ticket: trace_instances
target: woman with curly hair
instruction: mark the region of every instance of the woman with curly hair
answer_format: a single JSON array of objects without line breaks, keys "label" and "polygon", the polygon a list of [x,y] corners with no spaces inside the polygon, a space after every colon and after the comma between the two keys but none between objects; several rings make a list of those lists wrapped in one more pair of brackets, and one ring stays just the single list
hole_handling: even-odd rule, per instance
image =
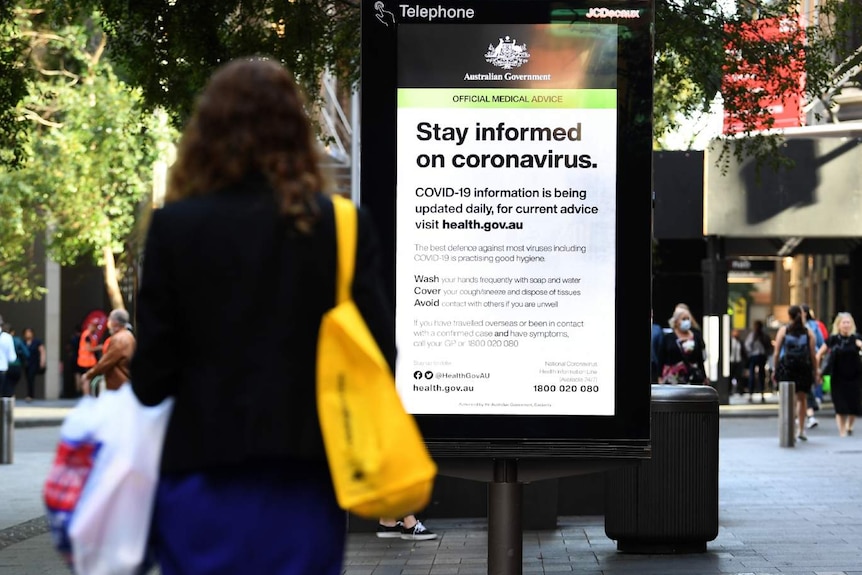
[{"label": "woman with curly hair", "polygon": [[[255,573],[273,575],[340,575],[347,517],[336,504],[320,432],[315,399],[316,346],[321,318],[335,303],[336,242],[333,204],[325,189],[316,140],[299,90],[290,73],[275,61],[255,58],[231,61],[215,72],[202,92],[180,142],[176,164],[171,168],[165,207],[153,212],[147,237],[137,312],[138,347],[132,363],[133,389],[143,404],[154,405],[173,396],[174,408],[165,439],[153,517],[152,537],[162,575],[210,573]],[[394,316],[384,296],[379,271],[379,248],[367,214],[360,209],[353,297],[391,367],[394,363]]]}]

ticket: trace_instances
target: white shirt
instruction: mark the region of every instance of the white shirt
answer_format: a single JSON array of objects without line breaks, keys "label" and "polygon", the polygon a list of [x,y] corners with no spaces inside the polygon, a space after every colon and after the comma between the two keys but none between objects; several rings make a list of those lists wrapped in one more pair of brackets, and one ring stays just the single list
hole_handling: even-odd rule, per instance
[{"label": "white shirt", "polygon": [[731,336],[731,346],[730,361],[737,363],[742,362],[742,346],[737,338]]},{"label": "white shirt", "polygon": [[17,359],[17,355],[15,351],[13,338],[10,334],[0,330],[0,372],[4,372],[8,370],[9,363],[14,361]]}]

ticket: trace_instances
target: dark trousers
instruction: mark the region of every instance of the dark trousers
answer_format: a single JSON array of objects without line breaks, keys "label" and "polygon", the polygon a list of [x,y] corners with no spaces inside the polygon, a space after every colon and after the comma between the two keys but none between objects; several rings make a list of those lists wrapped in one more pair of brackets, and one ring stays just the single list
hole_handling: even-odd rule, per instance
[{"label": "dark trousers", "polygon": [[743,384],[744,376],[744,365],[741,361],[737,362],[731,361],[730,364],[730,375],[731,381],[735,381],[737,389],[741,389]]},{"label": "dark trousers", "polygon": [[39,375],[37,369],[31,368],[28,365],[28,368],[25,372],[26,383],[27,387],[27,392],[26,396],[31,398],[35,398],[35,389],[36,379]]},{"label": "dark trousers", "polygon": [[766,389],[766,365],[767,355],[752,355],[749,360],[748,392],[753,393],[757,392],[764,393]]},{"label": "dark trousers", "polygon": [[7,381],[7,371],[0,371],[0,397],[14,397],[14,384]]}]

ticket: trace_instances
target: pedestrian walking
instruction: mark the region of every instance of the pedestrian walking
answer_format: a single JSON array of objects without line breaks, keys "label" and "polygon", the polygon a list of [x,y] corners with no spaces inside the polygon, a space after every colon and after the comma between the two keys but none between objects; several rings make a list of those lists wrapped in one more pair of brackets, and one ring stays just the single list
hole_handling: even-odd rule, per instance
[{"label": "pedestrian walking", "polygon": [[706,378],[704,365],[705,353],[705,344],[699,331],[695,329],[695,325],[689,309],[683,304],[679,304],[675,309],[673,315],[668,321],[670,331],[662,334],[662,339],[658,349],[658,358],[662,370],[659,383],[676,383],[703,384]]},{"label": "pedestrian walking", "polygon": [[0,316],[0,397],[14,397],[14,387],[10,387],[7,381],[7,373],[9,366],[17,360],[17,355],[14,342],[12,335],[4,331],[3,326],[4,325],[2,316]]},{"label": "pedestrian walking", "polygon": [[[818,426],[819,422],[815,416],[815,412],[819,410],[823,395],[822,388],[822,382],[815,381],[807,397],[807,413],[806,428],[811,429]],[[815,338],[815,349],[818,350],[822,347],[828,334],[825,333],[825,326],[815,318],[812,309],[806,304],[800,304],[806,324],[811,330]]]},{"label": "pedestrian walking", "polygon": [[856,417],[862,415],[862,360],[859,355],[862,348],[862,339],[856,331],[855,320],[849,312],[840,312],[836,316],[830,336],[817,352],[818,364],[827,352],[831,355],[831,393],[839,435],[843,437],[853,434]]},{"label": "pedestrian walking", "polygon": [[97,363],[82,375],[82,391],[86,394],[94,393],[90,388],[90,381],[97,376],[103,376],[105,389],[116,390],[130,380],[130,363],[135,350],[136,342],[132,332],[127,328],[129,321],[129,313],[123,309],[115,309],[109,314],[107,324],[110,336],[103,346],[103,352]]},{"label": "pedestrian walking", "polygon": [[16,358],[8,363],[6,377],[6,387],[10,397],[14,397],[16,393],[16,388],[18,383],[26,371],[29,361],[30,353],[22,338],[18,336],[13,326],[9,323],[4,323],[2,329],[12,337]]},{"label": "pedestrian walking", "polygon": [[767,384],[766,367],[768,355],[772,350],[771,340],[764,330],[764,323],[760,320],[754,320],[752,331],[747,335],[744,346],[748,356],[748,381],[747,390],[749,394],[748,402],[752,404],[754,393],[759,389],[761,396],[761,403],[765,403],[765,393]]},{"label": "pedestrian walking", "polygon": [[731,330],[730,345],[730,374],[732,389],[742,389],[744,382],[744,373],[747,361],[747,354],[738,329]]},{"label": "pedestrian walking", "polygon": [[45,346],[41,339],[35,337],[35,333],[33,329],[28,327],[23,330],[23,340],[28,350],[28,360],[27,367],[25,371],[27,390],[25,401],[31,402],[35,396],[36,378],[40,375],[45,373],[47,362],[47,354]]},{"label": "pedestrian walking", "polygon": [[776,384],[780,381],[791,381],[795,383],[797,415],[797,437],[802,441],[807,441],[806,426],[807,396],[817,376],[815,372],[817,364],[815,344],[815,337],[811,329],[805,325],[803,311],[799,305],[791,305],[788,310],[790,323],[781,327],[776,336],[775,348],[773,354],[773,362],[776,367],[774,376]]},{"label": "pedestrian walking", "polygon": [[100,350],[99,339],[99,329],[100,325],[98,321],[93,318],[85,327],[79,338],[76,360],[76,386],[81,393],[86,393],[83,383],[83,375],[96,364],[98,360],[95,353]]},{"label": "pedestrian walking", "polygon": [[[249,573],[273,575],[340,575],[346,532],[346,514],[336,503],[320,430],[315,401],[317,339],[322,316],[335,305],[336,243],[333,203],[327,194],[317,141],[299,89],[289,72],[275,61],[255,58],[232,61],[215,72],[202,92],[182,136],[169,179],[165,206],[153,212],[146,241],[136,320],[137,350],[132,362],[132,386],[141,403],[153,406],[172,396],[175,402],[165,440],[153,518],[153,544],[162,575],[209,573]],[[379,247],[367,213],[360,210],[352,297],[391,367],[395,368],[394,316],[382,286]],[[255,337],[240,337],[252,324]]]}]

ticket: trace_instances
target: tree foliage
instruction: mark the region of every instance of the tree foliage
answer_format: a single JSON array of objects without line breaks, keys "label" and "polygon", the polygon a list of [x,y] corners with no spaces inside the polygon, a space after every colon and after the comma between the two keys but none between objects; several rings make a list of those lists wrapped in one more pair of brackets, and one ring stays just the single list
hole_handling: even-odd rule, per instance
[{"label": "tree foliage", "polygon": [[112,58],[119,64],[130,82],[141,87],[148,104],[169,109],[179,125],[188,116],[196,95],[216,67],[235,57],[265,55],[285,63],[304,87],[311,100],[315,100],[319,92],[319,78],[324,71],[334,72],[345,85],[350,86],[359,78],[359,3],[346,0],[232,0],[145,2],[134,0],[100,0],[96,2],[104,14],[111,39]]},{"label": "tree foliage", "polygon": [[50,257],[62,264],[71,264],[91,257],[106,270],[106,285],[114,307],[124,306],[114,272],[117,257],[124,253],[134,231],[137,212],[152,190],[152,168],[160,141],[171,137],[157,117],[144,111],[141,90],[119,80],[105,57],[106,38],[101,29],[98,15],[77,14],[74,20],[58,20],[31,4],[28,9],[20,5],[14,22],[17,34],[28,42],[20,65],[27,71],[27,93],[14,109],[17,117],[30,134],[20,167],[0,171],[0,186],[4,190],[0,218],[4,222],[0,232],[2,296],[8,299],[31,299],[41,294],[41,278],[35,271],[32,257],[36,241],[44,237]]},{"label": "tree foliage", "polygon": [[[707,112],[717,99],[721,99],[725,113],[739,124],[738,137],[727,150],[738,157],[753,156],[774,166],[782,162],[779,137],[763,135],[762,129],[772,127],[774,121],[770,104],[802,95],[809,101],[817,101],[833,86],[840,71],[862,63],[862,53],[847,61],[841,69],[836,66],[850,55],[848,40],[859,26],[862,3],[848,0],[825,0],[811,13],[801,13],[797,0],[774,0],[770,2],[738,2],[732,10],[725,3],[712,0],[670,0],[656,5],[654,133],[657,139],[676,129],[687,119]],[[762,93],[752,89],[752,83],[726,81],[733,76],[756,75],[754,85],[765,85],[770,99],[764,99]],[[779,22],[780,34],[762,23]],[[832,102],[823,101],[827,109]]]},{"label": "tree foliage", "polygon": [[23,156],[26,134],[16,119],[15,106],[26,94],[25,76],[22,68],[18,63],[18,57],[24,46],[20,37],[14,33],[13,12],[13,5],[0,2],[0,37],[6,40],[0,42],[0,166],[13,167],[19,164]]},{"label": "tree foliage", "polygon": [[[27,299],[40,291],[34,277],[26,256],[35,236],[49,229],[48,249],[60,262],[69,262],[93,252],[105,262],[122,252],[133,224],[136,206],[148,188],[148,170],[160,129],[146,110],[165,109],[178,127],[187,119],[196,95],[215,68],[236,56],[265,55],[280,60],[292,70],[313,100],[318,94],[318,81],[324,70],[336,74],[344,86],[352,86],[359,76],[360,16],[358,0],[78,0],[21,0],[0,3],[0,165],[0,214],[3,224],[0,234],[0,294]],[[797,0],[727,2],[715,0],[661,0],[656,2],[655,43],[654,141],[677,129],[682,121],[708,111],[718,99],[743,128],[730,149],[740,158],[751,155],[776,165],[781,162],[780,141],[759,131],[772,123],[768,103],[743,84],[727,83],[727,76],[752,73],[751,63],[759,65],[755,73],[770,77],[768,89],[776,99],[799,92],[798,72],[804,72],[804,90],[809,101],[821,100],[828,115],[835,79],[862,62],[862,55],[847,39],[859,40],[861,2],[857,0],[822,0],[812,14],[800,14]],[[786,33],[779,37],[760,33],[756,21],[782,21]],[[772,73],[789,68],[795,73]]]}]

